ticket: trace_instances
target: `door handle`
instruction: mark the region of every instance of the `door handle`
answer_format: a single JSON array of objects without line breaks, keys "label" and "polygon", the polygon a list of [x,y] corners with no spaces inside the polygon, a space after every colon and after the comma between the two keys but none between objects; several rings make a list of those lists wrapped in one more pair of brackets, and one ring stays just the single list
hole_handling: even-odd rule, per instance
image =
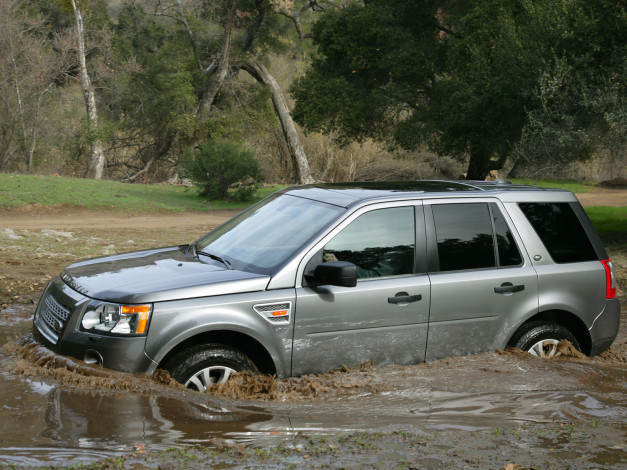
[{"label": "door handle", "polygon": [[493,288],[495,293],[504,294],[509,294],[519,292],[524,290],[525,286],[523,285],[513,285],[510,283],[506,282],[501,285],[501,286]]},{"label": "door handle", "polygon": [[422,295],[410,295],[405,292],[399,292],[393,297],[388,297],[388,303],[395,304],[405,304],[422,300]]}]

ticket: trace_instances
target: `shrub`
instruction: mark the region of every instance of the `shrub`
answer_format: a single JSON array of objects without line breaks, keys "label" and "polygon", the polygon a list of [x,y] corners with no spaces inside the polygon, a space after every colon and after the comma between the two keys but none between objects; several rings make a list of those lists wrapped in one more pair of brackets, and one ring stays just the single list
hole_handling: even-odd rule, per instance
[{"label": "shrub", "polygon": [[254,157],[254,152],[249,149],[243,149],[228,141],[209,141],[192,150],[185,153],[181,161],[180,176],[189,179],[199,188],[200,194],[211,199],[222,199],[231,198],[243,201],[250,200],[260,186],[261,172],[260,166]]}]

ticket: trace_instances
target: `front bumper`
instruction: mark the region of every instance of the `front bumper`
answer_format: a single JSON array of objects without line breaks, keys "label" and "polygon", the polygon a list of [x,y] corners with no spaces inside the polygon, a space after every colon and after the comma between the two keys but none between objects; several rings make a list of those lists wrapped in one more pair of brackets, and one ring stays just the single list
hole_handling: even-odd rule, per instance
[{"label": "front bumper", "polygon": [[142,372],[151,373],[157,365],[145,353],[146,337],[124,337],[99,335],[80,331],[79,322],[86,306],[91,299],[70,288],[59,277],[50,282],[43,294],[36,311],[33,326],[33,335],[36,340],[58,354],[69,356],[90,363],[96,363],[110,369],[133,373]]}]

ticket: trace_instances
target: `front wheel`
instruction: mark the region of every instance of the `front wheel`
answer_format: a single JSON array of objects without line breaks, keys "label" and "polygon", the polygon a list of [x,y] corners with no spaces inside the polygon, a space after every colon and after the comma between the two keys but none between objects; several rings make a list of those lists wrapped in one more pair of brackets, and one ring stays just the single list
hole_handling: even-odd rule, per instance
[{"label": "front wheel", "polygon": [[191,389],[203,392],[212,385],[225,383],[233,372],[242,372],[246,371],[258,373],[258,369],[248,357],[238,350],[225,345],[210,344],[196,346],[184,351],[170,361],[166,367],[171,377]]},{"label": "front wheel", "polygon": [[558,343],[562,340],[568,340],[578,351],[582,351],[579,343],[572,333],[564,327],[558,324],[550,322],[532,322],[522,326],[510,341],[508,345],[527,352],[535,356],[543,358],[553,357],[559,354],[557,350]]}]

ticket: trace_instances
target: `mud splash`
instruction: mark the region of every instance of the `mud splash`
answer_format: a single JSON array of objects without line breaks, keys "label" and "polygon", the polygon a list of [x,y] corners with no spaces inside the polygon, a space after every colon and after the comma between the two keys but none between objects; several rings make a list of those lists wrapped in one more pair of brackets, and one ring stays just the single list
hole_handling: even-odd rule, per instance
[{"label": "mud splash", "polygon": [[[485,388],[477,385],[483,383],[493,384],[493,375],[502,375],[507,386],[522,390],[554,390],[554,385],[546,387],[546,375],[560,376],[562,372],[550,363],[563,363],[576,369],[578,363],[594,368],[593,377],[599,374],[614,376],[605,385],[610,388],[618,380],[617,388],[625,385],[625,369],[610,373],[597,372],[597,365],[619,366],[625,363],[625,358],[621,351],[612,349],[592,359],[582,354],[567,341],[558,343],[558,354],[550,360],[540,359],[514,348],[473,356],[451,357],[438,361],[410,366],[389,366],[378,368],[371,361],[352,368],[339,368],[322,374],[282,379],[248,373],[233,374],[228,383],[210,387],[205,396],[210,399],[221,398],[240,401],[291,403],[342,400],[397,392],[401,390],[421,390],[428,386],[451,390],[463,389],[469,391],[500,389],[495,384]],[[26,336],[19,340],[9,341],[0,350],[7,360],[3,361],[4,370],[22,376],[56,380],[65,386],[111,391],[171,393],[177,391],[195,395],[194,401],[202,402],[202,395],[190,391],[170,377],[167,371],[158,369],[153,376],[121,373],[56,354]],[[575,369],[567,378],[561,377],[551,380],[559,380],[560,387],[565,390],[576,389],[576,385],[586,378]],[[545,375],[541,384],[526,372],[532,370]]]},{"label": "mud splash", "polygon": [[[555,355],[545,358],[537,358],[541,360],[570,360],[575,359],[587,362],[591,361],[591,359],[574,347],[570,341],[566,340],[561,340],[557,345]],[[523,357],[529,355],[528,353],[517,348],[508,347],[503,351],[498,350],[497,353],[502,354],[508,354],[514,356],[522,355]]]},{"label": "mud splash", "polygon": [[345,397],[376,393],[381,390],[372,384],[376,372],[374,362],[365,362],[351,369],[345,367],[336,369],[323,374],[306,376],[279,380],[272,376],[259,376],[247,372],[236,374],[225,384],[214,385],[206,391],[212,395],[234,399],[293,402],[341,395]]},{"label": "mud splash", "polygon": [[184,386],[170,378],[166,371],[159,371],[150,378],[146,376],[121,373],[56,354],[45,347],[35,342],[29,337],[7,342],[0,350],[8,360],[4,361],[4,371],[24,376],[56,380],[64,385],[91,389],[136,392],[149,392],[164,386],[185,390]]}]

